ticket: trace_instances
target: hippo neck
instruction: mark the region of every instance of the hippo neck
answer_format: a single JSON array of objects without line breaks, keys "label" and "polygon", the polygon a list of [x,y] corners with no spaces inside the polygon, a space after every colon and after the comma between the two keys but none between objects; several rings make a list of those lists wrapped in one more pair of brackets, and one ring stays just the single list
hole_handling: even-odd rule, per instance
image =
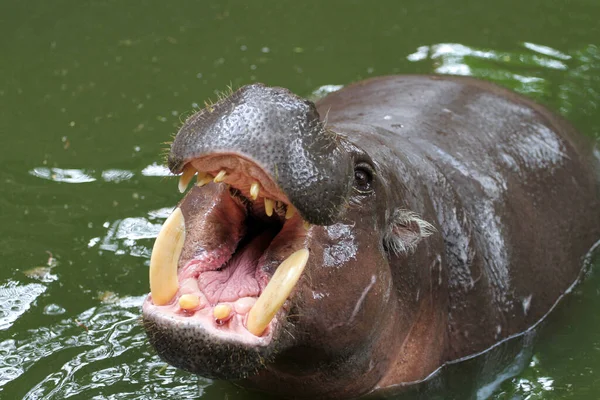
[{"label": "hippo neck", "polygon": [[[385,375],[380,378],[378,387],[385,387],[398,382],[409,382],[419,380],[430,374],[446,361],[448,352],[447,312],[449,303],[448,290],[448,272],[445,268],[445,246],[443,237],[440,231],[420,243],[414,251],[403,254],[388,254],[390,268],[395,286],[395,294],[393,302],[394,312],[398,317],[392,323],[392,336],[385,342],[389,363]],[[377,177],[383,181],[388,215],[397,209],[414,211],[426,221],[438,226],[438,219],[428,183],[433,180],[443,185],[445,178],[434,163],[422,155],[421,149],[409,138],[379,126],[351,122],[332,125],[331,129],[378,160],[381,166],[385,165]]]}]

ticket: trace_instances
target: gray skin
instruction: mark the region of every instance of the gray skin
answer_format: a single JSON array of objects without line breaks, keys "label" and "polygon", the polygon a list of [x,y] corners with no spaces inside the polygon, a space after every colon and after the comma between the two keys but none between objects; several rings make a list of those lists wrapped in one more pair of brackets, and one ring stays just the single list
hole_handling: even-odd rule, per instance
[{"label": "gray skin", "polygon": [[[165,360],[194,373],[226,379],[245,378],[238,383],[288,397],[346,398],[423,379],[447,362],[481,352],[498,342],[522,332],[541,320],[580,276],[585,255],[600,236],[600,163],[592,145],[565,121],[531,101],[498,86],[470,78],[443,76],[397,76],[376,78],[353,84],[318,101],[316,106],[282,89],[252,84],[186,121],[173,144],[169,158],[170,169],[177,174],[189,160],[220,152],[235,153],[253,161],[269,174],[306,221],[315,224],[301,241],[311,254],[303,277],[289,300],[289,313],[279,315],[280,328],[267,348],[246,348],[241,344],[212,343],[207,335],[180,332],[180,326],[145,313],[144,322],[151,342]],[[432,224],[437,231],[429,236],[423,220]]]},{"label": "gray skin", "polygon": [[[302,99],[281,88],[271,88],[258,84],[243,87],[226,99],[192,116],[179,131],[173,143],[168,160],[168,165],[172,172],[179,173],[188,160],[210,154],[235,152],[258,163],[271,177],[305,218],[310,223],[328,225],[338,219],[344,204],[350,193],[352,178],[352,167],[350,155],[341,146],[339,137],[325,128],[313,103]],[[325,206],[317,208],[313,204],[321,204]]]}]

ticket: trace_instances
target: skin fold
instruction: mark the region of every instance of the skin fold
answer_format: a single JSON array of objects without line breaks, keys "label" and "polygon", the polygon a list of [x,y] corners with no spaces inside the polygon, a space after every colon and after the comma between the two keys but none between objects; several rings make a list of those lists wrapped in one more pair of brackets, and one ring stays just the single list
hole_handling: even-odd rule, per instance
[{"label": "skin fold", "polygon": [[[271,341],[256,347],[213,338],[200,327],[178,323],[144,306],[144,324],[154,348],[169,363],[201,375],[233,380],[246,386],[292,398],[348,398],[425,378],[444,363],[483,351],[539,322],[580,275],[585,255],[600,237],[600,162],[593,146],[566,121],[528,99],[493,84],[470,78],[443,76],[389,76],[355,83],[312,104],[284,89],[251,84],[187,120],[172,145],[168,166],[177,174],[193,159],[195,167],[208,168],[219,156],[244,160],[274,186],[264,185],[278,201],[295,206],[301,219],[311,224],[308,230],[284,228],[265,251],[263,272],[269,276],[290,251],[303,247],[311,251],[306,269],[278,317]],[[212,230],[210,246],[218,247],[217,237],[230,238],[237,228],[223,223],[214,210],[234,207],[220,201],[222,194],[214,184],[191,190],[180,204],[188,222]],[[187,260],[194,251],[192,240],[184,246],[183,256]]]}]

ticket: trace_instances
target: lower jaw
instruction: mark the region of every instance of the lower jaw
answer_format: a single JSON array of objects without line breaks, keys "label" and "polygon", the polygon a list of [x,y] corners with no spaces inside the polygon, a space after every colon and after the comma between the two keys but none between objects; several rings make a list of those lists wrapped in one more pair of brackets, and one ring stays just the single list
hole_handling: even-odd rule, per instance
[{"label": "lower jaw", "polygon": [[[144,319],[150,319],[154,322],[160,322],[165,325],[172,324],[172,334],[177,335],[179,326],[186,326],[203,332],[218,340],[229,343],[238,343],[250,346],[266,346],[272,341],[274,334],[278,327],[280,318],[284,318],[287,313],[284,305],[259,337],[251,333],[247,330],[248,307],[241,312],[236,310],[243,301],[249,299],[255,302],[257,298],[246,298],[231,302],[220,302],[214,306],[206,303],[201,307],[189,311],[181,309],[177,301],[166,305],[157,305],[152,302],[152,297],[148,296],[142,307]],[[214,316],[217,307],[227,307],[229,311],[228,315],[222,320]]]},{"label": "lower jaw", "polygon": [[147,299],[143,306],[143,324],[150,342],[162,359],[176,367],[201,376],[213,379],[235,380],[244,379],[256,374],[268,364],[274,360],[275,356],[282,348],[287,347],[280,339],[279,332],[284,330],[279,321],[285,321],[285,316],[283,311],[273,320],[268,334],[260,337],[253,336],[232,334],[217,327],[199,324],[177,315],[166,315],[162,313]]}]

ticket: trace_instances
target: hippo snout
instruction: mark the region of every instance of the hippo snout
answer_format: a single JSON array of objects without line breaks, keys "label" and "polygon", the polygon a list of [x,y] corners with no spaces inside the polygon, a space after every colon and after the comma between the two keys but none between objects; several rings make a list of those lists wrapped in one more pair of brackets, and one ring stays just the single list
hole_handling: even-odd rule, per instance
[{"label": "hippo snout", "polygon": [[326,225],[333,223],[343,211],[345,202],[352,185],[352,162],[336,134],[327,130],[322,122],[314,104],[295,95],[286,89],[255,84],[243,87],[228,97],[190,117],[181,128],[172,145],[167,164],[173,173],[179,173],[193,160],[208,171],[216,159],[223,159],[229,156],[247,161],[262,170],[259,174],[268,175],[299,212],[305,220],[313,224]]}]

